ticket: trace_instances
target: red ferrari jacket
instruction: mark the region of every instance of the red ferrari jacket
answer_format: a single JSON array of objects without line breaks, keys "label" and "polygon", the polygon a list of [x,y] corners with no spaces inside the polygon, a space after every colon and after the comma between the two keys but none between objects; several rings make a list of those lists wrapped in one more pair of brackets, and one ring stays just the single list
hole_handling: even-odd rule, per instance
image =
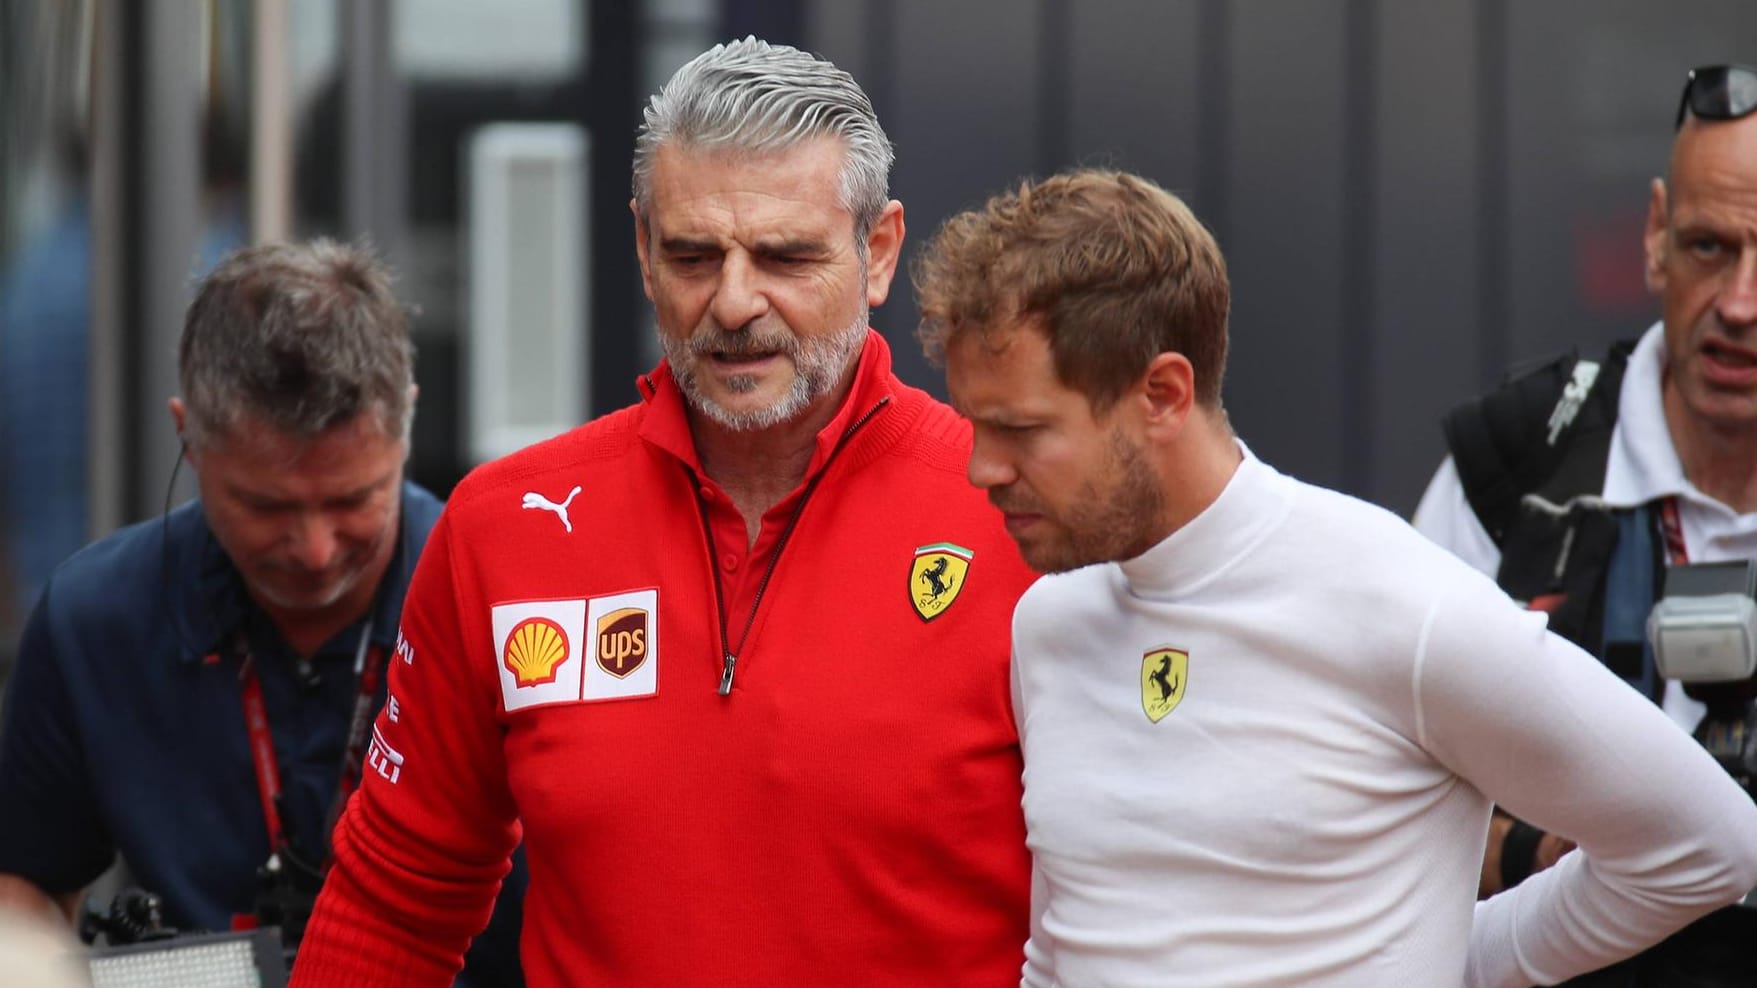
[{"label": "red ferrari jacket", "polygon": [[1020,976],[1030,883],[1021,809],[1021,765],[1007,682],[1009,615],[1030,577],[995,512],[965,479],[970,429],[944,405],[893,377],[884,339],[872,333],[846,406],[824,430],[802,487],[766,515],[755,547],[723,492],[700,471],[680,395],[664,364],[643,381],[643,402],[472,472],[450,497],[409,590],[387,704],[374,729],[365,782],[336,829],[335,864],[297,960],[295,987],[447,985],[471,936],[482,927],[521,827],[531,873],[521,949],[530,986],[1015,986]]}]

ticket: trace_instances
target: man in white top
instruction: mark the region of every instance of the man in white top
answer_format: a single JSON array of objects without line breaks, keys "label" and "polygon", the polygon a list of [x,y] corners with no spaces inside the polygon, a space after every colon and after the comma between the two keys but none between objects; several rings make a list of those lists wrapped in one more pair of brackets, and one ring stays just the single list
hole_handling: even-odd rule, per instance
[{"label": "man in white top", "polygon": [[[924,345],[945,362],[952,401],[975,429],[969,476],[1001,511],[1028,564],[1045,572],[1014,613],[1014,703],[1025,760],[1024,811],[1036,872],[1023,984],[1120,988],[1516,986],[1553,982],[1633,953],[1757,884],[1757,808],[1693,741],[1584,652],[1549,632],[1488,580],[1375,506],[1286,477],[1250,455],[1231,430],[1220,399],[1230,291],[1218,246],[1182,202],[1146,180],[1112,171],[1076,171],[1022,187],[948,221],[916,265]],[[1493,802],[1576,837],[1582,850],[1529,883],[1478,905],[1474,886]]]},{"label": "man in white top", "polygon": [[[1716,65],[1691,72],[1680,105],[1668,180],[1653,180],[1645,236],[1646,280],[1662,300],[1663,320],[1601,360],[1559,361],[1455,410],[1446,421],[1451,454],[1439,468],[1413,517],[1416,528],[1498,582],[1514,596],[1551,613],[1551,629],[1584,645],[1657,703],[1683,728],[1715,737],[1714,722],[1744,723],[1752,685],[1686,685],[1659,679],[1643,625],[1660,587],[1652,575],[1661,564],[1757,560],[1757,70]],[[1747,986],[1757,984],[1757,910],[1743,907],[1711,916],[1614,975],[1580,984]],[[1491,893],[1551,864],[1570,846],[1565,836],[1498,812],[1492,825],[1481,880],[1483,893]],[[1704,725],[1704,697],[1719,707]],[[1524,416],[1508,413],[1522,399],[1530,411]],[[1609,723],[1610,712],[1587,712]]]}]

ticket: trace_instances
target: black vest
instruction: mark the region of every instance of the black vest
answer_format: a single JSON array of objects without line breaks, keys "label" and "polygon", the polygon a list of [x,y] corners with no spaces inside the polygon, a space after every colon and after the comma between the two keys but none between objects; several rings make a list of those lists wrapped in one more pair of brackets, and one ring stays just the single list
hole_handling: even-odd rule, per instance
[{"label": "black vest", "polygon": [[1647,507],[1613,509],[1601,499],[1624,371],[1635,340],[1615,343],[1602,360],[1585,360],[1572,352],[1511,376],[1499,389],[1461,404],[1446,415],[1442,424],[1468,503],[1502,554],[1496,581],[1516,600],[1548,613],[1550,628],[1602,659],[1612,671],[1653,698],[1659,686],[1646,652],[1643,622],[1662,585],[1664,560],[1652,513]]}]

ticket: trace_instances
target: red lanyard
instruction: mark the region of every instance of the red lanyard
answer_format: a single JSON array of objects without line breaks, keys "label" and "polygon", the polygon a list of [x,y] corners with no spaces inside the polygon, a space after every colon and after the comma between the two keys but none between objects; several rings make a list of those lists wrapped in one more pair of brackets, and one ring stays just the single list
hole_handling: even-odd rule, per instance
[{"label": "red lanyard", "polygon": [[[278,852],[284,845],[285,833],[279,810],[282,783],[260,681],[254,666],[254,659],[239,636],[238,650],[242,657],[240,672],[241,694],[251,753],[271,852]],[[363,631],[356,654],[354,671],[358,687],[344,751],[336,799],[330,816],[343,805],[359,783],[367,730],[384,663],[384,648],[369,643],[371,628],[370,621]]]},{"label": "red lanyard", "polygon": [[1661,531],[1670,565],[1685,565],[1688,561],[1687,549],[1683,536],[1676,496],[1668,496],[1659,503],[1659,518]]}]

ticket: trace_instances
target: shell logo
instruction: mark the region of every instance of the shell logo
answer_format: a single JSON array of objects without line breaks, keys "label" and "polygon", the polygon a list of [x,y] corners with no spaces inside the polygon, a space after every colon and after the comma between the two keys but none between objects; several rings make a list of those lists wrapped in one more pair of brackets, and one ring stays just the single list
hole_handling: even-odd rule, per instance
[{"label": "shell logo", "polygon": [[507,637],[502,658],[504,665],[514,676],[518,687],[536,686],[555,682],[558,668],[570,658],[571,650],[566,634],[559,624],[549,618],[533,617],[519,623]]}]

